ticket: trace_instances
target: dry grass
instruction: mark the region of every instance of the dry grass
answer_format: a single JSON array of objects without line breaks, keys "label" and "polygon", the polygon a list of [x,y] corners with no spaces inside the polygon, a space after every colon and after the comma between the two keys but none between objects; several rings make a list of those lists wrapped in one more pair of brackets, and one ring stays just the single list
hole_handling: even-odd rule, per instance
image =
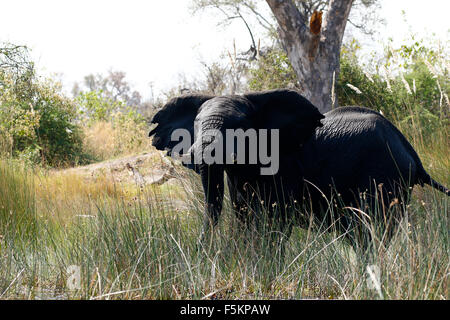
[{"label": "dry grass", "polygon": [[111,158],[115,155],[116,151],[115,132],[111,122],[97,122],[90,126],[91,127],[86,127],[84,131],[84,137],[83,142],[85,150],[95,158],[101,160]]},{"label": "dry grass", "polygon": [[142,152],[148,151],[150,147],[147,128],[141,124],[136,126],[131,123],[126,123],[122,125],[114,125],[113,122],[99,121],[86,126],[83,128],[84,136],[83,143],[85,152],[98,161],[103,161],[121,156],[125,156]]},{"label": "dry grass", "polygon": [[[448,198],[428,187],[416,188],[405,218],[389,248],[382,247],[369,255],[370,262],[380,269],[380,290],[374,290],[367,285],[366,261],[356,257],[353,251],[338,235],[324,230],[308,231],[296,228],[286,245],[285,260],[279,259],[278,249],[271,246],[269,236],[255,233],[248,235],[239,228],[233,213],[226,203],[216,234],[211,242],[211,248],[198,249],[198,240],[204,207],[202,191],[198,177],[192,178],[187,170],[179,169],[180,180],[171,180],[160,186],[152,185],[139,188],[126,170],[125,163],[129,162],[140,170],[144,177],[151,177],[151,173],[168,170],[158,152],[147,155],[139,155],[79,168],[57,171],[25,168],[14,162],[0,162],[0,258],[0,294],[4,298],[41,298],[47,295],[52,298],[111,299],[207,299],[214,296],[220,299],[262,299],[295,298],[356,299],[448,299],[448,277],[450,264],[448,254]],[[427,143],[405,124],[397,123],[401,130],[406,132],[432,176],[447,186],[450,182],[448,131],[446,127],[430,138],[432,143]],[[75,292],[67,287],[67,268],[71,265],[81,266],[81,288]],[[100,145],[106,130],[92,137],[92,144]]]},{"label": "dry grass", "polygon": [[[151,194],[162,202],[170,199],[180,207],[185,206],[186,192],[180,175],[184,175],[183,169],[179,168],[173,172],[171,162],[163,159],[160,153],[154,150],[150,153],[145,153],[102,162],[86,166],[77,167],[61,170],[36,168],[26,176],[30,184],[36,186],[34,188],[37,210],[43,216],[67,220],[79,215],[96,215],[96,204],[107,201],[112,202],[121,202],[133,205],[140,193]],[[145,185],[137,185],[135,178],[125,164],[131,164],[131,166],[138,170],[145,180]],[[151,183],[170,171],[169,181],[161,185]]]}]

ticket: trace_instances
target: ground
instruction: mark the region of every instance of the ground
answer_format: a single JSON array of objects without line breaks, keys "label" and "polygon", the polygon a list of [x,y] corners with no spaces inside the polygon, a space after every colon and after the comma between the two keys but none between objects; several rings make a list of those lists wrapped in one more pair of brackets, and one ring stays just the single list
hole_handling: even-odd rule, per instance
[{"label": "ground", "polygon": [[150,152],[114,159],[92,164],[84,166],[80,166],[63,170],[57,170],[62,174],[76,174],[84,177],[87,181],[92,180],[100,175],[107,174],[111,176],[115,181],[121,183],[154,184],[161,184],[173,178],[173,173],[174,167],[171,161],[164,157],[163,153],[154,150]]}]

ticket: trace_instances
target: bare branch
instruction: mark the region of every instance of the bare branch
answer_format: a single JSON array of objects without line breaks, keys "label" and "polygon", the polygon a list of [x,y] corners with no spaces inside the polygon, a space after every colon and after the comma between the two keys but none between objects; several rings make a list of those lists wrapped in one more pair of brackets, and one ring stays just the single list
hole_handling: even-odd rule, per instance
[{"label": "bare branch", "polygon": [[253,34],[249,25],[245,19],[241,14],[239,9],[237,7],[237,11],[240,18],[241,18],[245,25],[250,35],[252,43],[252,47],[255,49],[254,52],[253,60],[256,56],[256,45]]},{"label": "bare branch", "polygon": [[348,21],[351,25],[358,29],[364,34],[368,35],[372,35],[373,34],[373,30],[367,30],[365,26],[366,25],[354,23],[349,17]]},{"label": "bare branch", "polygon": [[34,64],[31,60],[29,56],[29,51],[28,47],[20,45],[15,45],[8,43],[3,43],[0,47],[0,75],[5,72],[13,76],[15,81],[20,78],[25,81],[30,81],[34,76]]},{"label": "bare branch", "polygon": [[261,26],[268,30],[274,29],[275,28],[273,24],[267,19],[258,12],[254,7],[249,5],[248,3],[244,2],[243,5],[249,9],[257,18]]}]

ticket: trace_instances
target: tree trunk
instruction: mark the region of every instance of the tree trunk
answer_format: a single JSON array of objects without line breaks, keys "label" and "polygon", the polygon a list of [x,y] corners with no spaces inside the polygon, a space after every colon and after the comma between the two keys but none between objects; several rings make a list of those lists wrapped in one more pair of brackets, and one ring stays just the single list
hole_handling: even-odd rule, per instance
[{"label": "tree trunk", "polygon": [[273,0],[266,0],[270,7],[278,23],[278,32],[291,63],[296,73],[304,95],[323,113],[328,111],[337,106],[337,98],[333,87],[338,79],[340,58],[340,50],[347,20],[353,0],[330,0],[327,13],[324,22],[321,21],[321,13],[316,12],[312,15],[309,28],[307,17],[303,16],[295,5],[293,1]]}]

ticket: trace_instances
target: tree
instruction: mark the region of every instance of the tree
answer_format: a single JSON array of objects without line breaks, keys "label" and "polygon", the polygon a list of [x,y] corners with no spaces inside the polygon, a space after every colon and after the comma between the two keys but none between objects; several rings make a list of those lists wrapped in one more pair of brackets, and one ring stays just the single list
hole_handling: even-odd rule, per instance
[{"label": "tree", "polygon": [[14,80],[18,80],[20,78],[22,80],[26,79],[31,80],[34,75],[34,64],[31,60],[29,56],[29,51],[26,46],[10,44],[11,43],[2,43],[0,46],[0,75],[4,75],[6,73],[14,77]]},{"label": "tree", "polygon": [[[377,0],[295,0],[296,6],[300,14],[298,16],[292,9],[290,18],[296,17],[300,20],[301,26],[296,37],[294,37],[295,46],[289,45],[290,38],[283,38],[282,34],[285,36],[294,30],[282,30],[282,24],[290,29],[290,25],[279,21],[288,18],[280,12],[278,6],[282,1],[267,1],[278,22],[278,32],[294,69],[298,77],[300,84],[303,84],[303,92],[323,113],[338,106],[338,98],[335,93],[340,71],[340,60],[341,48],[344,34],[348,22],[352,26],[351,31],[357,31],[367,35],[373,35],[376,26],[384,21],[376,14],[380,6]],[[321,18],[324,11],[324,19]],[[308,29],[308,17],[310,17]]]},{"label": "tree", "polygon": [[[194,0],[195,9],[215,8],[220,10],[226,17],[225,23],[237,19],[243,21],[250,34],[252,43],[250,50],[256,48],[254,36],[255,32],[251,30],[248,15],[253,15],[257,22],[272,35],[274,34],[274,25],[278,24],[277,34],[280,45],[286,52],[290,62],[297,76],[300,86],[300,91],[318,107],[321,112],[325,112],[338,105],[334,88],[339,75],[339,68],[340,50],[347,21],[367,35],[371,33],[370,23],[366,23],[355,17],[350,20],[350,13],[352,6],[357,7],[359,16],[370,17],[371,22],[380,20],[373,14],[376,10],[367,10],[362,14],[364,10],[370,7],[376,9],[377,0],[298,0],[292,1],[270,0],[266,1],[274,17],[267,17],[259,6],[257,1],[245,0]],[[257,57],[257,52],[252,57]]]},{"label": "tree", "polygon": [[[122,102],[129,106],[137,107],[141,104],[142,96],[138,91],[132,91],[129,84],[126,80],[126,73],[122,71],[118,71],[110,70],[105,78],[102,74],[90,74],[84,77],[84,87],[86,87],[89,92],[102,92],[104,98],[110,99],[115,102]],[[82,93],[78,83],[75,83],[71,92],[76,96]]]},{"label": "tree", "polygon": [[275,23],[274,18],[263,13],[257,2],[252,0],[193,0],[193,4],[192,8],[195,13],[202,10],[212,9],[220,11],[223,15],[226,18],[219,23],[222,25],[228,25],[234,21],[238,21],[242,22],[249,34],[251,42],[250,48],[245,52],[240,54],[242,59],[245,59],[249,61],[253,61],[257,58],[259,47],[255,38],[255,33],[252,26],[255,22],[261,27],[270,35],[271,39],[275,33]]},{"label": "tree", "polygon": [[8,44],[0,44],[0,152],[33,162],[46,164],[54,166],[59,165],[73,164],[83,159],[81,134],[80,129],[76,123],[76,110],[74,102],[63,94],[60,84],[54,81],[35,76],[34,63],[30,58],[27,47]]},{"label": "tree", "polygon": [[281,48],[274,47],[262,54],[255,64],[253,64],[249,71],[250,71],[248,82],[248,85],[251,90],[258,91],[280,88],[289,88],[298,90],[301,88],[295,72],[292,67],[286,54]]},{"label": "tree", "polygon": [[340,51],[345,28],[353,0],[330,0],[325,18],[322,23],[322,12],[316,11],[312,14],[308,28],[307,22],[308,18],[303,14],[292,1],[266,0],[270,7],[278,23],[278,33],[292,65],[302,86],[302,93],[323,113],[333,108],[336,103],[334,88],[339,73]]}]

